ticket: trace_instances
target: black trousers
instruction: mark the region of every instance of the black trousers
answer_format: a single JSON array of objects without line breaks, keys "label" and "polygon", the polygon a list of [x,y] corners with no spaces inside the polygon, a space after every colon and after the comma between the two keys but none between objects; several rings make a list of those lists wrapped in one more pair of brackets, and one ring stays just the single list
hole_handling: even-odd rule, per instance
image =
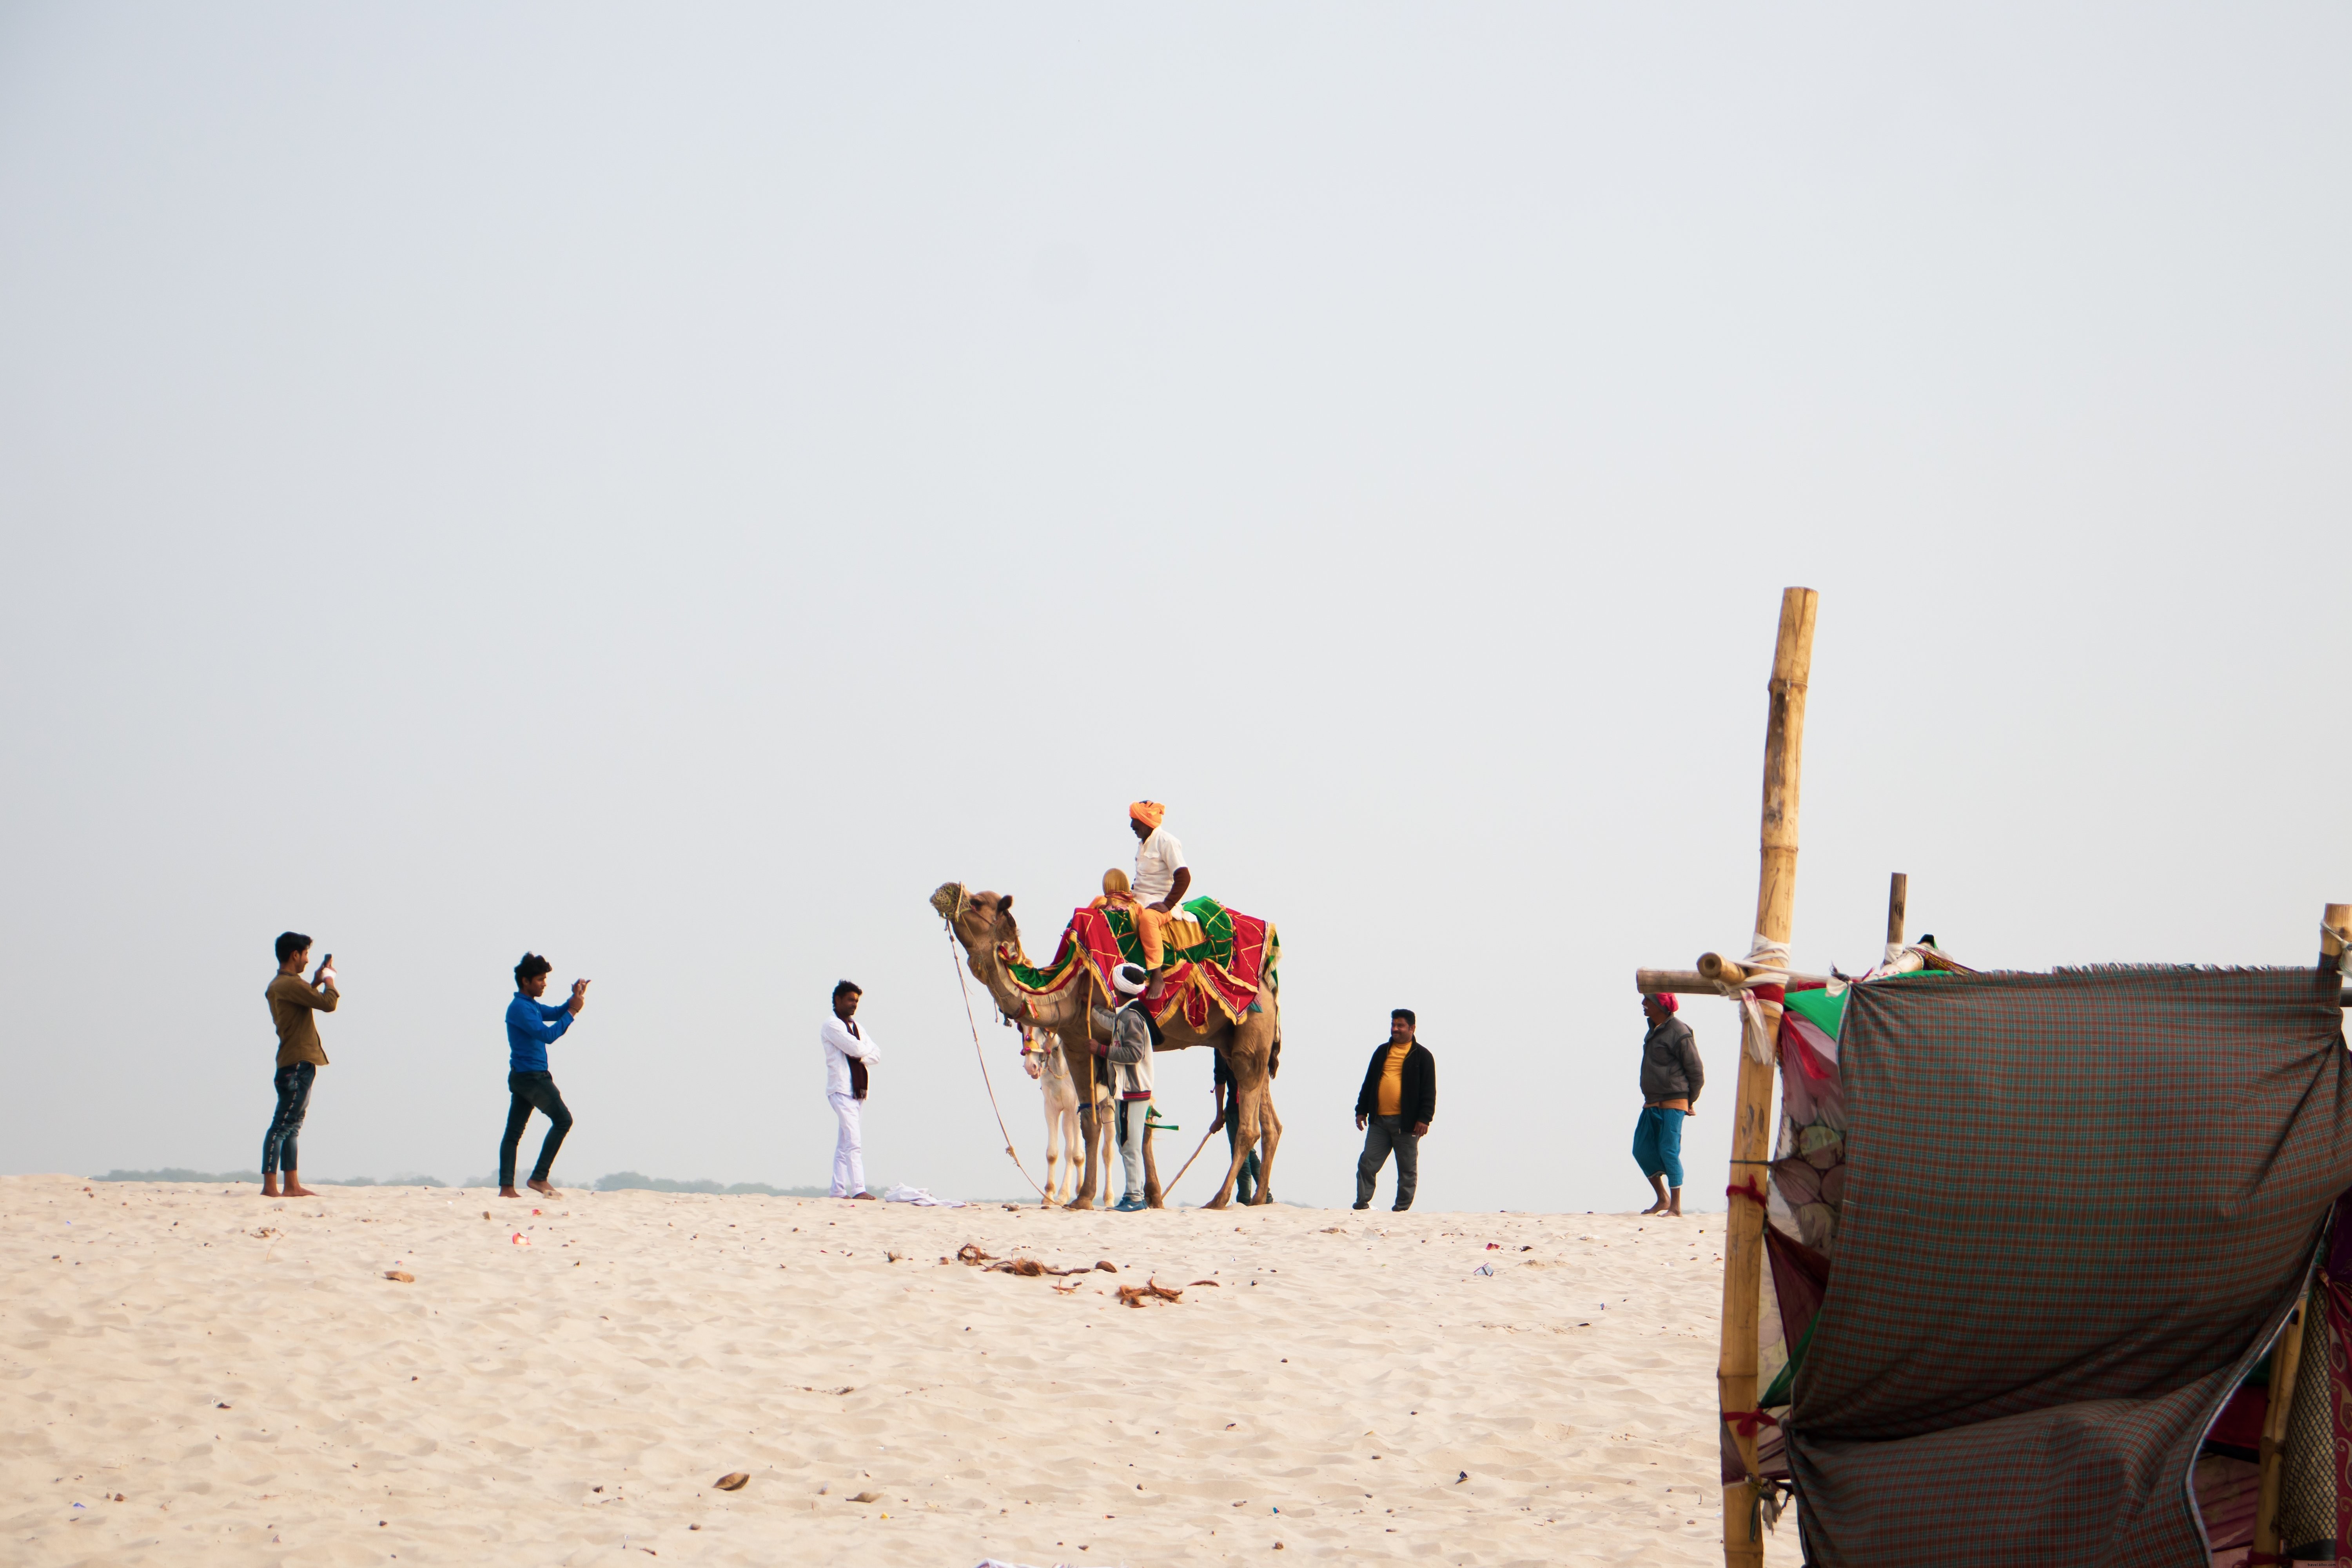
[{"label": "black trousers", "polygon": [[307,1104],[315,1079],[316,1064],[305,1061],[278,1067],[273,1079],[278,1105],[265,1140],[261,1169],[265,1175],[276,1174],[281,1168],[288,1172],[299,1171],[298,1136],[307,1111]]},{"label": "black trousers", "polygon": [[518,1151],[524,1129],[534,1108],[543,1113],[551,1124],[543,1141],[530,1180],[543,1182],[549,1180],[556,1155],[573,1121],[549,1072],[509,1072],[510,1109],[500,1147],[499,1175],[501,1188],[513,1186]]},{"label": "black trousers", "polygon": [[1418,1163],[1418,1137],[1401,1115],[1375,1115],[1369,1120],[1365,1145],[1357,1168],[1357,1209],[1368,1208],[1375,1192],[1377,1177],[1392,1148],[1397,1161],[1396,1212],[1410,1209],[1417,1187]]}]

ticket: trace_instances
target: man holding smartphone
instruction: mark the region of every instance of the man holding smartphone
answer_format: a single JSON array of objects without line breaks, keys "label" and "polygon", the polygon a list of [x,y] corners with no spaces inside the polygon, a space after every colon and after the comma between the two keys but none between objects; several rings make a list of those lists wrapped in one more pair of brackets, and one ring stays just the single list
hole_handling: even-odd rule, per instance
[{"label": "man holding smartphone", "polygon": [[[339,1002],[331,953],[323,957],[313,978],[306,983],[301,973],[308,965],[311,937],[288,931],[275,940],[279,970],[265,992],[279,1042],[274,1082],[278,1106],[265,1139],[261,1195],[303,1197],[316,1195],[299,1183],[298,1137],[318,1068],[328,1063],[315,1021],[315,1013],[334,1011]],[[282,1191],[278,1181],[281,1165],[285,1180]]]},{"label": "man holding smartphone", "polygon": [[573,1121],[548,1068],[547,1046],[562,1037],[583,1010],[589,980],[575,980],[567,1004],[551,1006],[538,1001],[547,988],[551,964],[543,956],[527,952],[513,970],[518,990],[505,1016],[510,1047],[509,1113],[500,1148],[499,1173],[501,1197],[520,1197],[514,1185],[514,1173],[520,1138],[534,1108],[545,1115],[551,1124],[528,1185],[534,1192],[549,1197],[560,1196],[550,1182],[553,1161]]}]

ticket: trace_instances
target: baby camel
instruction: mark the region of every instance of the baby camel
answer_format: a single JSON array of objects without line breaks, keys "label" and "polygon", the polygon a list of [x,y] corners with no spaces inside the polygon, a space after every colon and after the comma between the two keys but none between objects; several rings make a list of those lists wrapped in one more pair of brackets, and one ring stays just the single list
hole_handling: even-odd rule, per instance
[{"label": "baby camel", "polygon": [[1083,1148],[1078,1093],[1058,1036],[1034,1026],[1023,1028],[1024,1066],[1029,1076],[1040,1082],[1046,1128],[1045,1203],[1048,1207],[1065,1205],[1076,1194]]}]

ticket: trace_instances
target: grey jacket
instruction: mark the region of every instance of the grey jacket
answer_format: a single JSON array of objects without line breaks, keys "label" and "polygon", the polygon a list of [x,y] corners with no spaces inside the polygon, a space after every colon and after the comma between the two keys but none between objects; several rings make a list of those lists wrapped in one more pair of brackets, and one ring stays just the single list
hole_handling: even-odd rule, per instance
[{"label": "grey jacket", "polygon": [[1704,1085],[1704,1070],[1690,1026],[1671,1016],[1665,1022],[1650,1029],[1643,1039],[1640,1082],[1645,1104],[1675,1099],[1696,1100]]},{"label": "grey jacket", "polygon": [[1114,1012],[1097,1005],[1088,1009],[1095,1026],[1111,1036],[1109,1046],[1096,1046],[1096,1053],[1117,1067],[1116,1092],[1123,1099],[1150,1099],[1153,1089],[1153,1054],[1148,1021],[1140,1004],[1129,1004]]}]

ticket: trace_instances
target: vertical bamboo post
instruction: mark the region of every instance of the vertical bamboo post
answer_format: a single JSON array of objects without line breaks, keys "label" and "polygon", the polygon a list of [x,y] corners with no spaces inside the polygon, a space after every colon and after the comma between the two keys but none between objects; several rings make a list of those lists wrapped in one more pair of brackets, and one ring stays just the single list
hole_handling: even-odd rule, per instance
[{"label": "vertical bamboo post", "polygon": [[1886,935],[1887,961],[1892,962],[1894,952],[1904,943],[1907,900],[1907,874],[1899,871],[1891,874]]},{"label": "vertical bamboo post", "polygon": [[[1768,942],[1787,944],[1792,930],[1803,723],[1818,595],[1806,587],[1784,589],[1770,682],[1762,789],[1759,881],[1755,931]],[[1722,1416],[1757,1409],[1759,1317],[1765,1208],[1749,1196],[1732,1196],[1727,1229],[1718,1384]],[[1773,1116],[1774,1058],[1771,1053],[1782,1009],[1778,1000],[1762,1003],[1766,1059],[1760,1065],[1741,1048],[1732,1139],[1730,1185],[1736,1192],[1765,1182]],[[1755,1476],[1757,1437],[1753,1424],[1718,1421],[1735,1444],[1746,1475],[1724,1487],[1724,1547],[1727,1568],[1762,1568],[1762,1525]]]},{"label": "vertical bamboo post", "polygon": [[[2288,1428],[2308,1309],[2308,1300],[2299,1303],[2273,1347],[2265,1416],[2258,1451],[2260,1469],[2254,1550],[2257,1560],[2278,1552],[2277,1514],[2282,1475],[2283,1448]],[[2352,925],[2352,904],[2325,905],[2318,972],[2331,983],[2342,970],[2346,943],[2338,934]]]}]

